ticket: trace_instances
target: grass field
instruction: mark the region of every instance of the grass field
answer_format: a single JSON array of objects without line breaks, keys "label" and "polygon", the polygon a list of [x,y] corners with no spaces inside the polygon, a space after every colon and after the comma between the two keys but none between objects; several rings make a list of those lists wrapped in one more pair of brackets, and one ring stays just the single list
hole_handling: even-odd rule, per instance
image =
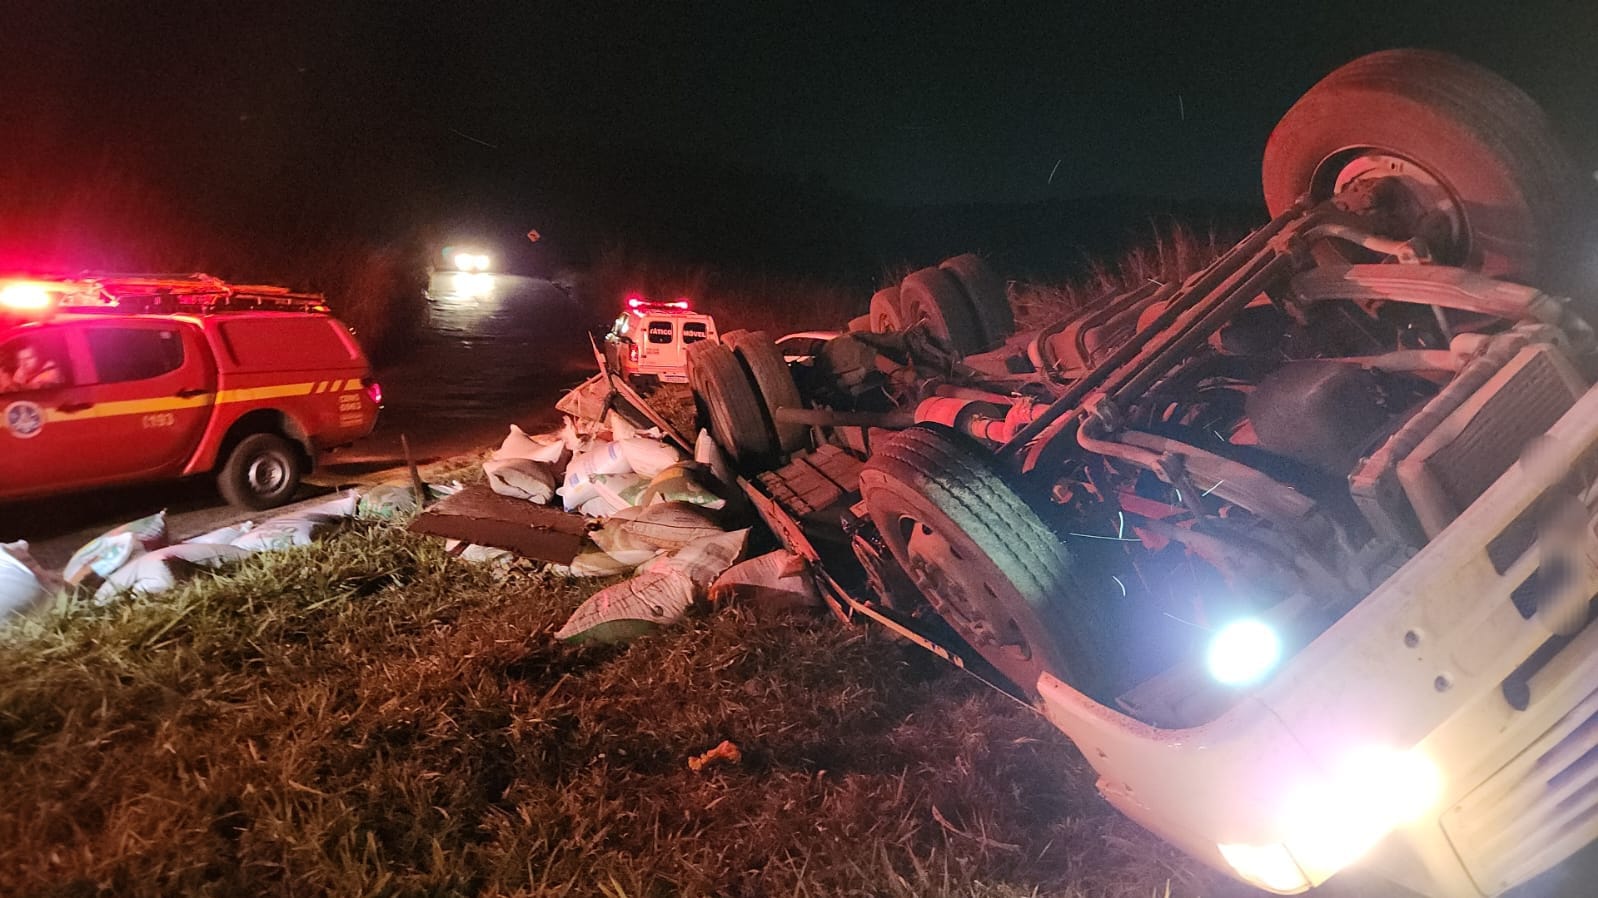
[{"label": "grass field", "polygon": [[[1146,834],[1094,796],[1091,773],[1072,747],[1037,716],[914,649],[822,617],[763,621],[738,608],[702,614],[681,629],[616,648],[557,644],[550,634],[591,587],[528,570],[500,580],[391,525],[360,521],[322,544],[267,557],[164,597],[40,620],[0,647],[0,777],[10,792],[0,812],[0,894],[11,895],[973,895],[1150,896],[1222,894],[1219,879]],[[743,761],[692,773],[685,761],[727,739],[741,747]]]}]

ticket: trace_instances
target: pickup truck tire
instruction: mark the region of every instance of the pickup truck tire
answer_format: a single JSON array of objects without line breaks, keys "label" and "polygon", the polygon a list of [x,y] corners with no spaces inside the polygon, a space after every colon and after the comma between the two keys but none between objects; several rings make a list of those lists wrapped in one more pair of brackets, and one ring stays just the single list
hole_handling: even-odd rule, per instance
[{"label": "pickup truck tire", "polygon": [[749,374],[779,450],[785,454],[800,450],[808,444],[809,427],[803,424],[778,423],[775,411],[780,408],[804,408],[797,385],[785,359],[773,340],[763,331],[735,331],[722,337]]},{"label": "pickup truck tire", "polygon": [[871,296],[869,307],[870,331],[880,333],[896,332],[904,328],[904,317],[901,308],[898,285],[878,290]]},{"label": "pickup truck tire", "polygon": [[777,446],[751,378],[731,349],[718,342],[704,340],[693,344],[686,349],[690,385],[698,408],[713,437],[734,463],[747,470],[768,468],[775,459]]},{"label": "pickup truck tire", "polygon": [[1009,338],[1015,332],[1015,320],[1005,283],[981,257],[968,253],[945,260],[939,267],[953,275],[961,287],[973,310],[983,337],[983,350],[993,349]]},{"label": "pickup truck tire", "polygon": [[952,274],[940,268],[928,267],[912,273],[901,282],[900,295],[904,326],[908,327],[924,320],[932,333],[944,339],[961,355],[968,355],[982,350],[983,337],[974,312],[959,283]]},{"label": "pickup truck tire", "polygon": [[[1558,276],[1569,243],[1570,203],[1581,181],[1542,111],[1528,95],[1491,71],[1444,53],[1418,50],[1390,50],[1367,55],[1336,69],[1315,85],[1288,110],[1270,136],[1262,159],[1264,195],[1270,214],[1276,216],[1307,192],[1315,200],[1329,199],[1355,168],[1381,159],[1421,213],[1431,213],[1436,228],[1445,219],[1453,236],[1451,251],[1434,252],[1439,262],[1470,268],[1491,276],[1533,281]],[[1367,176],[1366,184],[1384,177],[1380,168]]]},{"label": "pickup truck tire", "polygon": [[924,425],[897,434],[877,445],[861,473],[860,484],[869,517],[896,560],[943,619],[980,654],[1027,695],[1036,698],[1038,677],[1046,671],[1082,690],[1090,686],[1081,679],[1096,667],[1073,628],[1082,621],[1072,559],[1050,530],[990,466],[982,454],[946,428]]},{"label": "pickup truck tire", "polygon": [[218,489],[226,501],[235,506],[258,510],[272,508],[286,503],[295,495],[304,472],[304,464],[299,450],[286,439],[275,434],[257,433],[246,437],[234,447],[217,475]]}]

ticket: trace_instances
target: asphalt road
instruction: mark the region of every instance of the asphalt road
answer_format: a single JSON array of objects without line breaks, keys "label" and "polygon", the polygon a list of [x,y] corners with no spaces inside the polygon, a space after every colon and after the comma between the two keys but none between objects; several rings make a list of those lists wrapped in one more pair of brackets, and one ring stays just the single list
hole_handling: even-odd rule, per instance
[{"label": "asphalt road", "polygon": [[[439,273],[432,278],[429,323],[413,352],[376,372],[385,391],[385,406],[374,433],[353,446],[330,455],[303,490],[303,498],[314,499],[341,487],[370,481],[404,463],[401,434],[408,438],[415,461],[423,463],[497,444],[511,422],[530,429],[546,429],[560,421],[552,406],[562,393],[596,370],[585,324],[589,316],[561,288],[545,280],[507,275]],[[166,508],[173,538],[182,538],[242,520],[265,518],[274,512],[245,513],[224,505],[208,479],[104,489],[0,506],[0,541],[28,539],[38,560],[59,568],[78,546],[111,526]]]}]

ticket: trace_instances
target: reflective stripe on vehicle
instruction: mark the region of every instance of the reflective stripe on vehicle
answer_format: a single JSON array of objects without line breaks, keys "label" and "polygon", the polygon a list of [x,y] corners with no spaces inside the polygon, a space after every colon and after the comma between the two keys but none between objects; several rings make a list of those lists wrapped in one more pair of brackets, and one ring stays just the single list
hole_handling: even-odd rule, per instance
[{"label": "reflective stripe on vehicle", "polygon": [[96,403],[85,409],[70,412],[52,408],[45,412],[45,422],[50,423],[75,421],[179,410],[212,405],[225,405],[323,393],[359,391],[360,379],[349,379],[233,389],[187,397],[164,397]]}]

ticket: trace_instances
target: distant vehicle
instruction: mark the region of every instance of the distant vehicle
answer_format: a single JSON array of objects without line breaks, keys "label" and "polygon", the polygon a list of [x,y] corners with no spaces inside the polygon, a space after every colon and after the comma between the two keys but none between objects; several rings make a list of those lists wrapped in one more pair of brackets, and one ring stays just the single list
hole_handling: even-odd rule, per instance
[{"label": "distant vehicle", "polygon": [[808,331],[791,334],[779,338],[774,342],[788,364],[809,364],[824,344],[840,335],[839,331]]},{"label": "distant vehicle", "polygon": [[605,339],[605,349],[609,366],[631,382],[646,386],[657,383],[688,383],[686,347],[705,340],[717,340],[718,334],[714,320],[710,315],[693,312],[687,297],[668,302],[654,302],[634,293],[626,298],[623,312],[616,320]]},{"label": "distant vehicle", "polygon": [[446,266],[456,271],[467,273],[481,273],[489,271],[492,266],[492,259],[490,255],[479,250],[448,247],[444,252]]},{"label": "distant vehicle", "polygon": [[1402,50],[1372,54],[1332,72],[1289,109],[1263,149],[1265,200],[1273,219],[1191,277],[1141,284],[1019,333],[1004,280],[975,255],[915,271],[872,298],[871,337],[845,334],[826,346],[827,369],[795,382],[771,341],[694,345],[689,359],[696,404],[770,529],[809,560],[840,614],[869,617],[1028,701],[1077,744],[1107,802],[1196,858],[1271,893],[1300,894],[1357,865],[1428,896],[1501,895],[1598,840],[1598,338],[1591,304],[1555,291],[1580,280],[1582,178],[1532,99],[1490,71],[1437,52]]},{"label": "distant vehicle", "polygon": [[116,484],[214,473],[220,493],[232,504],[259,510],[288,502],[323,451],[353,442],[373,430],[383,395],[364,354],[346,326],[331,314],[320,296],[291,293],[278,287],[233,285],[204,276],[118,276],[0,281],[0,502]]}]

